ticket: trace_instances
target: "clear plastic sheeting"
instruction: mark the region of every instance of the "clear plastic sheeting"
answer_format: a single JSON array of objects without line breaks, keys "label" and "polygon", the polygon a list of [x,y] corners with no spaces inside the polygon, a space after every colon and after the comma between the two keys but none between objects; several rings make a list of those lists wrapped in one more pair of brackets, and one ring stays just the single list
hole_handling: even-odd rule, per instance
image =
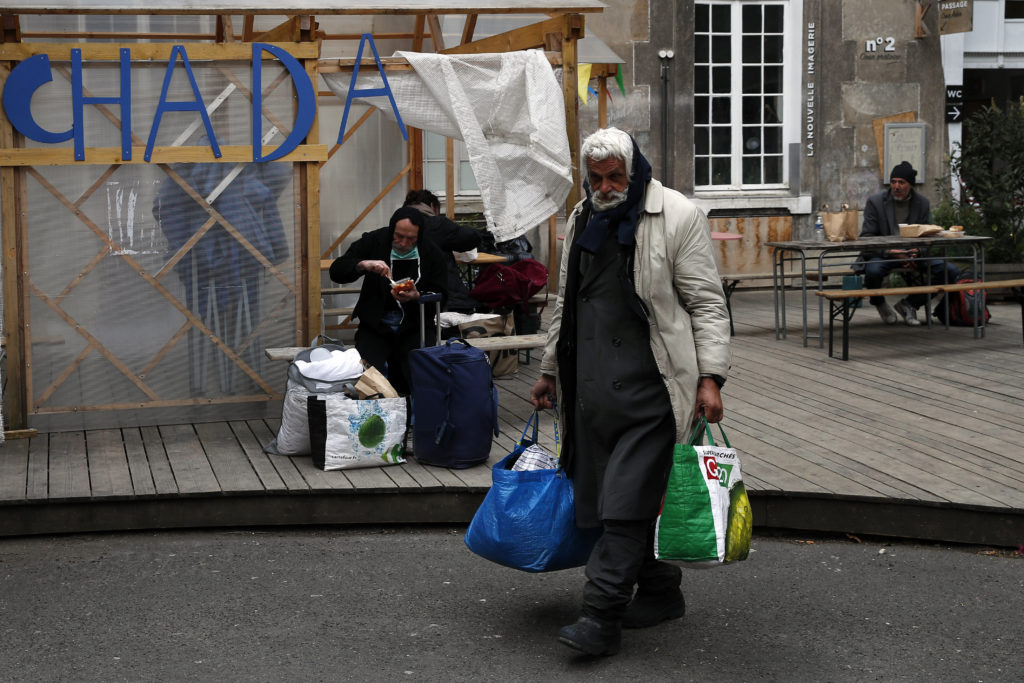
[{"label": "clear plastic sheeting", "polygon": [[[559,211],[573,184],[562,89],[542,51],[528,51],[474,55],[443,55],[398,51],[396,55],[407,60],[415,71],[387,73],[388,82],[404,125],[463,140],[480,190],[487,226],[497,242],[516,238]],[[351,73],[322,74],[330,89],[342,100],[347,99]],[[378,71],[362,68],[355,89],[384,87]],[[356,97],[394,117],[387,97],[373,97],[363,100]]]}]

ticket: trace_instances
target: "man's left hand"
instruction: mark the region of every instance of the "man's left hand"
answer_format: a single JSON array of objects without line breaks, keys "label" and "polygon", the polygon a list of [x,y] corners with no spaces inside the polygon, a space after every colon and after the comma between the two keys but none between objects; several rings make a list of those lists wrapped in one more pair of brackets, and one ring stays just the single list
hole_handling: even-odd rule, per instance
[{"label": "man's left hand", "polygon": [[709,423],[716,423],[722,421],[724,410],[719,387],[712,377],[703,377],[699,381],[696,399],[695,418],[699,417],[703,414]]}]

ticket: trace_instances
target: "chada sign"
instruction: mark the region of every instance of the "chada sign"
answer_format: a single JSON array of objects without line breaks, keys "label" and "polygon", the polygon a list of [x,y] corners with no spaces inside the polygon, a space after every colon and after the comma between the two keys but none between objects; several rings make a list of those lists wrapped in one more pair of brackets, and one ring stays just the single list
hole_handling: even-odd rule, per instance
[{"label": "chada sign", "polygon": [[[316,114],[316,91],[309,76],[300,62],[281,47],[265,43],[253,43],[251,65],[252,93],[252,138],[253,162],[266,162],[280,159],[297,148],[311,130]],[[115,97],[86,96],[83,81],[82,50],[74,47],[71,51],[72,126],[68,130],[56,132],[45,129],[36,122],[31,109],[32,96],[40,87],[53,80],[49,55],[36,54],[20,62],[7,77],[2,97],[3,109],[13,127],[27,138],[45,144],[54,144],[74,139],[74,155],[77,162],[85,159],[85,105],[111,104],[120,106],[122,161],[130,161],[132,157],[131,101],[131,48],[119,49],[119,95]],[[144,157],[150,161],[162,117],[165,112],[194,112],[202,119],[213,155],[220,159],[221,151],[184,45],[175,45],[171,50],[159,99],[150,130]],[[267,155],[262,154],[261,128],[262,114],[262,60],[264,51],[278,59],[292,78],[297,98],[296,115],[292,130],[283,143]],[[342,142],[351,103],[356,97],[388,96],[404,137],[408,138],[372,37],[365,33],[361,39],[337,143]],[[355,87],[364,46],[369,42],[384,87],[360,90]],[[168,94],[174,70],[184,68],[193,96],[193,100],[169,101]]]}]

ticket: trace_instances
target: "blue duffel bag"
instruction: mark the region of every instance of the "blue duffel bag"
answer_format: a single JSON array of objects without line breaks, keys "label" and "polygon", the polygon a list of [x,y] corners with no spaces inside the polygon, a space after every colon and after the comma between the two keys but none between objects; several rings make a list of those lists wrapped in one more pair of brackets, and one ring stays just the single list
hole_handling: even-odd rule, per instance
[{"label": "blue duffel bag", "polygon": [[412,389],[414,456],[419,463],[452,468],[465,468],[485,462],[489,458],[493,436],[499,435],[497,416],[498,399],[487,354],[458,338],[447,340],[444,345],[417,349],[410,352],[409,359]]},{"label": "blue duffel bag", "polygon": [[512,469],[520,454],[536,441],[536,424],[532,441],[528,440],[525,433],[512,452],[492,467],[492,485],[469,525],[465,537],[466,546],[476,554],[498,564],[529,572],[555,571],[585,565],[603,528],[580,529],[575,526],[573,483],[561,468],[519,471]]}]

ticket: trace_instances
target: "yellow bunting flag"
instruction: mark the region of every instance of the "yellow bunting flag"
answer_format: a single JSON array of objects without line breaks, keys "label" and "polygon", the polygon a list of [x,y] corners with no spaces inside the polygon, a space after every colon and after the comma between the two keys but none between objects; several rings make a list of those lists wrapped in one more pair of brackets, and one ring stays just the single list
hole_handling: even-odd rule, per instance
[{"label": "yellow bunting flag", "polygon": [[584,104],[587,104],[589,95],[588,94],[588,86],[590,79],[592,65],[588,63],[586,64],[578,64],[578,95]]}]

